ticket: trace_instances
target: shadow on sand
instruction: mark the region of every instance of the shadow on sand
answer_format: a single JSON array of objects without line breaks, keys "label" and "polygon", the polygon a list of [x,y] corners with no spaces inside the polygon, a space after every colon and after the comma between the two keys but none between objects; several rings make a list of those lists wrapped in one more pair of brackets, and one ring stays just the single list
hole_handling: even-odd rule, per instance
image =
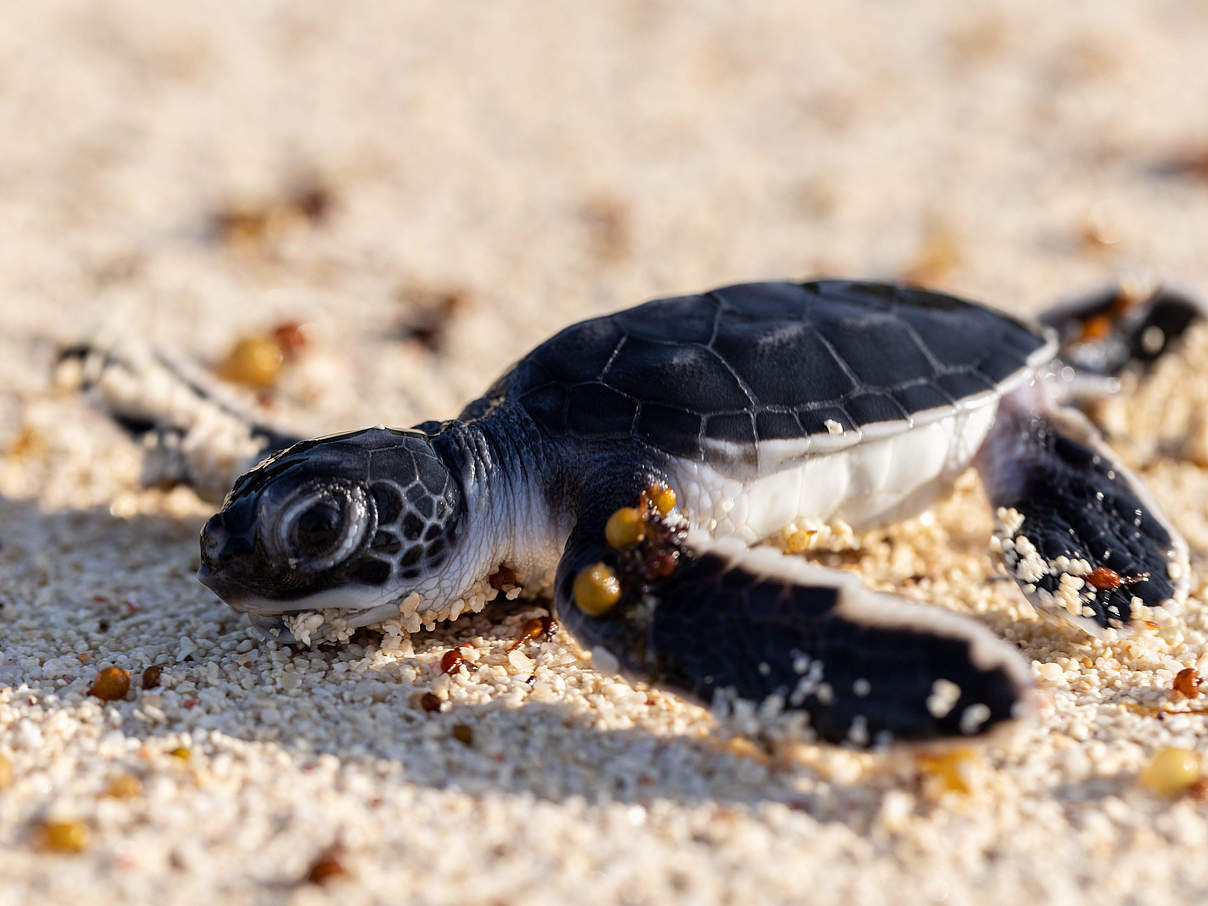
[{"label": "shadow on sand", "polygon": [[[776,803],[858,827],[875,817],[879,791],[830,783],[816,765],[778,763],[728,749],[706,720],[689,720],[682,733],[657,729],[667,721],[605,717],[614,727],[601,728],[602,711],[561,702],[553,692],[536,701],[499,701],[487,687],[474,705],[446,702],[442,711],[426,713],[418,699],[438,679],[440,654],[472,638],[482,638],[493,653],[507,650],[525,619],[544,611],[537,603],[494,603],[483,613],[413,636],[414,657],[375,655],[379,634],[362,630],[349,645],[308,650],[265,643],[232,611],[194,580],[200,520],[147,516],[116,518],[105,509],[44,511],[31,501],[2,499],[0,508],[0,684],[43,708],[79,709],[88,703],[91,681],[102,665],[117,664],[131,672],[132,688],[126,699],[108,705],[108,721],[128,737],[166,751],[189,737],[201,748],[250,745],[282,750],[303,769],[311,769],[324,755],[371,764],[379,775],[436,789],[515,794],[556,801],[574,798],[647,804],[656,799],[725,805]],[[547,642],[560,666],[537,668],[533,690],[557,673],[570,684],[579,670],[569,638]],[[143,691],[138,678],[152,662],[164,668],[161,688]],[[652,715],[668,698],[657,693],[648,699]]]}]

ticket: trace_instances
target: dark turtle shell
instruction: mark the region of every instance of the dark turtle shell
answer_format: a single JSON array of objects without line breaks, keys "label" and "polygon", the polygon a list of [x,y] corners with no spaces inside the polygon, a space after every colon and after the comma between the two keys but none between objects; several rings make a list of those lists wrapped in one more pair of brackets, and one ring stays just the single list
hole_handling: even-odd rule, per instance
[{"label": "dark turtle shell", "polygon": [[1052,342],[1038,329],[997,311],[944,294],[884,283],[827,280],[807,283],[767,282],[730,286],[702,294],[662,299],[570,326],[533,350],[496,387],[552,435],[594,440],[634,438],[678,458],[712,461],[748,460],[760,442],[825,437],[828,450],[856,442],[868,435],[904,430],[1006,386],[1052,355]]}]

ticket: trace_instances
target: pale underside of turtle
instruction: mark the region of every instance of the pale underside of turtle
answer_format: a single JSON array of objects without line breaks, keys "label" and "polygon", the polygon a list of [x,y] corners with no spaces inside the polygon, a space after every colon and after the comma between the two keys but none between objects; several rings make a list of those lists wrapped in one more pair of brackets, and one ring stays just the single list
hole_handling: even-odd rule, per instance
[{"label": "pale underside of turtle", "polygon": [[[290,642],[281,617],[322,610],[347,629],[402,616],[412,630],[484,606],[486,579],[504,567],[531,584],[550,576],[553,613],[599,664],[704,701],[744,732],[869,746],[989,734],[1027,713],[1031,670],[1018,652],[972,619],[867,590],[854,575],[750,545],[795,524],[841,522],[861,530],[924,510],[971,465],[976,466],[997,519],[992,548],[1032,602],[1091,631],[1126,627],[1142,613],[1183,599],[1189,580],[1186,544],[1070,399],[1125,368],[1142,369],[1200,316],[1198,303],[1165,289],[1122,306],[1120,296],[1105,292],[1053,311],[1045,328],[948,295],[891,284],[830,280],[809,283],[756,283],[656,301],[568,327],[529,353],[454,420],[399,431],[381,427],[309,441],[263,427],[160,358],[81,346],[68,352],[87,387],[131,432],[146,436],[156,469],[212,495],[249,465],[203,531],[201,580],[270,635]],[[634,506],[638,531],[622,541],[604,531],[612,514]],[[665,514],[649,500],[659,486],[675,491],[676,507]],[[1096,318],[1110,330],[1084,330]]]}]

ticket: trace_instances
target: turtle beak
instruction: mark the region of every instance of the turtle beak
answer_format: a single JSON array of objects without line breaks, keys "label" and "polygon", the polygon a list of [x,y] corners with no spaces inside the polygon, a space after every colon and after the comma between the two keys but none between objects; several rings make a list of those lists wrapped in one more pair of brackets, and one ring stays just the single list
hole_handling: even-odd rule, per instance
[{"label": "turtle beak", "polygon": [[234,594],[235,589],[231,585],[224,577],[222,573],[203,563],[197,573],[197,579],[221,598],[229,603]]},{"label": "turtle beak", "polygon": [[238,585],[231,583],[222,573],[203,562],[197,573],[198,580],[212,591],[227,604],[236,608],[239,597],[239,589]]},{"label": "turtle beak", "polygon": [[248,519],[243,526],[236,524],[241,520],[233,520],[231,511],[225,510],[211,517],[201,531],[201,559],[203,568],[218,573],[237,560],[250,554],[254,549],[254,526]]},{"label": "turtle beak", "polygon": [[216,574],[209,566],[203,563],[198,570],[197,577],[200,582],[213,590],[216,579]]},{"label": "turtle beak", "polygon": [[201,564],[197,578],[226,602],[233,605],[246,591],[239,579],[255,548],[255,529],[251,520],[238,518],[240,514],[231,510],[225,510],[212,516],[202,529],[200,540]]}]

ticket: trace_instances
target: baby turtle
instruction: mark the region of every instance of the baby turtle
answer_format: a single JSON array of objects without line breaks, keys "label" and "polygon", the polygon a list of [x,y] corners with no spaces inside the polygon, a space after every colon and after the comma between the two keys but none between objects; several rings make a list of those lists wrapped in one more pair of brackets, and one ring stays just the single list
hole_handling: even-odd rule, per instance
[{"label": "baby turtle", "polygon": [[872,747],[895,741],[984,736],[1027,711],[1032,672],[1021,654],[975,621],[864,588],[855,576],[751,545],[798,521],[845,522],[857,530],[897,520],[926,508],[971,464],[977,468],[997,518],[992,548],[1032,602],[1090,631],[1127,626],[1147,609],[1183,599],[1189,583],[1187,545],[1070,399],[1126,367],[1142,368],[1199,314],[1194,302],[1165,290],[1122,307],[1103,293],[1050,313],[1046,328],[949,295],[881,282],[749,283],[650,303],[569,326],[530,352],[455,419],[402,430],[381,427],[300,441],[245,418],[160,358],[81,348],[69,352],[87,385],[131,432],[149,435],[158,469],[211,493],[248,465],[202,532],[200,580],[271,635],[290,641],[282,617],[318,610],[352,628],[402,616],[415,629],[484,606],[486,580],[502,567],[532,583],[551,576],[554,615],[603,669],[614,669],[712,704],[744,730]]}]

